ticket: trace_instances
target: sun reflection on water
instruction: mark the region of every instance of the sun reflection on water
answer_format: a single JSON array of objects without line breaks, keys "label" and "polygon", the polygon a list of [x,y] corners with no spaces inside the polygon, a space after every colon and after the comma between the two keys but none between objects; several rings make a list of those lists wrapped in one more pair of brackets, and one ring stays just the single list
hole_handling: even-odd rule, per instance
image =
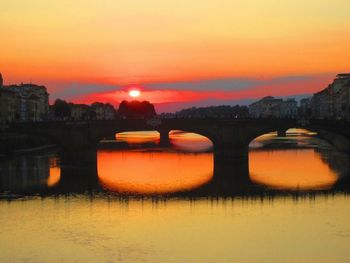
[{"label": "sun reflection on water", "polygon": [[188,154],[175,152],[157,151],[148,152],[146,151],[136,151],[129,150],[127,151],[98,151],[98,174],[99,180],[105,189],[122,193],[143,194],[162,194],[188,190],[199,187],[209,181],[213,176],[213,157],[211,153],[193,154]]},{"label": "sun reflection on water", "polygon": [[329,189],[338,181],[338,175],[331,167],[329,163],[325,161],[323,156],[317,150],[311,142],[315,133],[301,129],[289,129],[286,137],[277,137],[277,132],[266,134],[255,139],[250,145],[251,150],[249,154],[249,164],[250,178],[253,182],[273,188],[277,189],[294,190],[312,190]]},{"label": "sun reflection on water", "polygon": [[174,148],[185,151],[196,152],[203,152],[207,151],[212,150],[213,145],[211,141],[207,138],[198,134],[185,132],[177,130],[174,130],[170,132],[170,141]]},{"label": "sun reflection on water", "polygon": [[250,173],[250,177],[253,182],[269,186],[277,189],[300,190],[306,190],[327,189],[333,186],[337,181],[338,177],[335,171],[332,170],[328,164],[323,161],[320,154],[311,149],[305,149],[301,150],[285,150],[259,151],[251,152],[249,156],[250,160],[249,164]]},{"label": "sun reflection on water", "polygon": [[125,142],[129,144],[136,144],[151,143],[155,143],[159,141],[160,137],[159,133],[156,131],[147,131],[137,132],[131,131],[133,132],[123,132],[116,134],[116,140],[119,142]]}]

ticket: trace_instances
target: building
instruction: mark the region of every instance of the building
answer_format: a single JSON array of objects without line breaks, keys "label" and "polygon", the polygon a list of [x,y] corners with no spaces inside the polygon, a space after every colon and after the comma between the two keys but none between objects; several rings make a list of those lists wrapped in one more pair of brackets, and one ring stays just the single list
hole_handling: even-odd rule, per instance
[{"label": "building", "polygon": [[310,117],[312,112],[311,108],[311,104],[312,98],[310,97],[311,98],[307,98],[301,99],[300,103],[299,114],[302,117],[306,117],[306,118]]},{"label": "building", "polygon": [[311,104],[312,112],[312,117],[315,118],[325,118],[329,118],[330,114],[331,114],[330,109],[331,111],[331,101],[330,99],[331,97],[329,93],[329,89],[326,89],[321,91],[314,94],[312,98]]},{"label": "building", "polygon": [[91,107],[94,113],[94,119],[99,120],[111,120],[115,119],[116,115],[116,111],[114,107],[111,104],[107,103],[106,104],[98,102],[96,102],[92,104]]},{"label": "building", "polygon": [[82,104],[76,104],[70,103],[71,109],[71,120],[89,120],[93,118],[91,109],[88,105]]},{"label": "building", "polygon": [[252,118],[296,118],[298,113],[297,103],[295,99],[289,99],[285,100],[275,98],[271,96],[267,96],[260,100],[249,105],[249,113]]},{"label": "building", "polygon": [[253,103],[249,105],[249,113],[251,117],[256,118],[279,117],[277,116],[276,115],[276,108],[282,101],[282,99],[277,99],[271,96],[267,96],[258,101]]},{"label": "building", "polygon": [[340,119],[348,119],[350,116],[350,91],[349,93],[350,87],[350,74],[338,74],[336,78],[332,84],[331,83],[332,108],[332,112],[333,118]]},{"label": "building", "polygon": [[[43,121],[48,119],[49,115],[49,95],[45,86],[41,86],[33,84],[8,85],[4,85],[2,76],[0,73],[1,105],[1,115],[8,115],[5,120],[8,122],[18,121],[23,122]],[[2,121],[4,118],[2,116]]]},{"label": "building", "polygon": [[41,86],[33,84],[22,84],[18,85],[13,85],[5,86],[6,89],[16,92],[19,96],[18,107],[19,109],[20,121],[24,122],[39,121],[43,121],[48,119],[49,113],[49,95],[45,86]]},{"label": "building", "polygon": [[297,101],[293,98],[291,98],[284,101],[282,101],[280,105],[276,107],[279,107],[279,117],[282,118],[296,118],[298,115],[298,105]]},{"label": "building", "polygon": [[14,122],[19,120],[18,101],[19,100],[18,96],[19,95],[14,92],[10,90],[0,87],[0,124],[2,124]]},{"label": "building", "polygon": [[116,115],[116,111],[112,105],[107,103],[107,104],[97,102],[92,104],[91,106],[84,104],[79,104],[69,103],[61,99],[57,99],[54,104],[50,108],[50,120],[63,121],[70,120],[77,121],[100,120],[110,120],[115,119]]},{"label": "building", "polygon": [[312,115],[311,117],[319,119],[350,119],[350,74],[338,74],[332,83],[328,87],[323,90],[319,92],[314,94],[311,100],[311,107]]}]

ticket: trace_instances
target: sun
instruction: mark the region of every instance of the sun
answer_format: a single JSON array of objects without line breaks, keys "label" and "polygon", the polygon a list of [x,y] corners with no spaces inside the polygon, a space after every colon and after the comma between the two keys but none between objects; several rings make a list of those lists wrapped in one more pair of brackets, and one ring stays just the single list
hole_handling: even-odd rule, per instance
[{"label": "sun", "polygon": [[141,94],[142,93],[138,90],[130,90],[129,92],[129,96],[134,97],[132,98],[136,98],[140,96]]}]

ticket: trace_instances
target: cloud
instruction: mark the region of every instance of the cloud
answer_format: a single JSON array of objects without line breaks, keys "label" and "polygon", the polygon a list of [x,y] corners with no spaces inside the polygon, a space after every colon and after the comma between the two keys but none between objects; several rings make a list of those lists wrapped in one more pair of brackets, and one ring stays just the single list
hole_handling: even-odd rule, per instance
[{"label": "cloud", "polygon": [[52,95],[56,98],[62,98],[66,99],[73,98],[85,95],[92,93],[100,92],[104,92],[120,90],[122,89],[122,86],[116,85],[100,84],[78,83],[65,83],[61,84],[55,84],[59,86],[59,91],[55,92],[53,90]]},{"label": "cloud", "polygon": [[249,88],[258,85],[262,83],[260,80],[252,79],[228,78],[226,79],[201,80],[186,82],[160,83],[150,83],[143,86],[147,89],[156,89],[160,90],[164,89],[169,90],[167,89],[176,90],[187,90],[206,91],[215,89],[218,90],[240,90]]},{"label": "cloud", "polygon": [[[226,104],[231,105],[238,102],[255,100],[268,95],[278,97],[292,96],[293,97],[299,94],[311,94],[324,88],[331,82],[336,74],[330,74],[309,75],[291,76],[285,76],[265,79],[251,78],[231,78],[188,81],[147,83],[137,85],[143,91],[140,100],[147,100],[155,104],[162,111],[171,111],[180,109],[182,107],[206,105],[204,106]],[[127,100],[131,99],[128,94],[129,85],[125,86],[108,84],[71,83],[65,83],[58,88],[50,90],[51,96],[51,101],[57,98],[65,99],[72,102],[89,104],[95,101],[108,102],[117,106],[122,100]]]},{"label": "cloud", "polygon": [[185,90],[205,91],[212,90],[233,91],[237,91],[251,89],[259,86],[274,85],[280,85],[292,82],[308,81],[319,76],[304,75],[306,76],[300,75],[302,76],[286,76],[273,78],[269,79],[247,78],[231,78],[215,79],[203,80],[187,81],[167,83],[168,82],[160,83],[150,83],[143,86],[147,89],[156,89],[160,90],[162,89]]},{"label": "cloud", "polygon": [[[140,88],[146,90],[162,90],[185,91],[203,92],[214,91],[226,91],[230,92],[235,91],[242,91],[263,89],[277,87],[283,88],[285,86],[289,86],[293,85],[298,86],[326,78],[328,79],[335,74],[331,74],[313,75],[285,76],[267,79],[249,78],[233,78],[213,79],[205,80],[185,81],[171,82],[153,83],[139,84]],[[90,94],[97,93],[103,93],[117,91],[125,91],[130,86],[126,86],[98,83],[65,83],[59,84],[55,83],[56,88],[51,91],[52,96],[56,98],[73,99]]]}]

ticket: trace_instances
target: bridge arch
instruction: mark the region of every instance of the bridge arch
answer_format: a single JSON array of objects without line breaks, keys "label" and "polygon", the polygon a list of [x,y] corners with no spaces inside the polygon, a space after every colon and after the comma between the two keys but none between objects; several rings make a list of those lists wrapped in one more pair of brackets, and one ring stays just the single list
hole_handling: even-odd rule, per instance
[{"label": "bridge arch", "polygon": [[[305,131],[291,130],[292,140],[287,142],[288,147],[278,147],[280,139],[276,138],[276,134],[272,137],[263,138],[249,150],[249,177],[255,184],[267,186],[271,188],[287,190],[317,190],[326,189],[341,180],[343,175],[343,171],[337,171],[337,165],[334,165],[334,161],[330,161],[331,156],[336,156],[337,160],[341,159],[336,151],[330,151],[321,147],[300,147],[299,141],[309,142],[305,136],[311,130],[303,129]],[[272,146],[267,149],[261,146],[266,145],[265,142],[271,139],[272,143],[274,139],[277,139],[277,147]],[[315,140],[309,141],[312,144],[308,146],[318,145],[322,141],[327,141],[318,135]],[[298,135],[303,137],[293,139],[293,137]],[[315,168],[311,175],[309,170]],[[305,170],[305,166],[310,168]]]},{"label": "bridge arch", "polygon": [[269,119],[254,120],[248,119],[236,120],[238,119],[169,119],[155,120],[153,123],[143,119],[138,119],[124,120],[123,119],[107,121],[59,122],[12,124],[9,131],[20,132],[25,132],[44,136],[53,139],[65,152],[75,154],[80,152],[95,151],[99,141],[104,138],[119,132],[127,131],[146,130],[157,130],[166,139],[171,130],[179,130],[196,133],[204,136],[208,138],[213,142],[214,154],[216,160],[227,160],[231,161],[238,158],[248,158],[248,146],[250,142],[260,135],[273,131],[291,128],[292,127],[301,127],[317,132],[326,140],[331,142],[340,149],[346,151],[350,151],[350,125],[347,123],[334,122],[310,121],[301,123],[297,120]]},{"label": "bridge arch", "polygon": [[214,148],[213,147],[214,143],[207,137],[198,133],[190,132],[179,130],[170,130],[169,135],[170,141],[172,146],[180,150],[194,152],[205,152],[210,150]]},{"label": "bridge arch", "polygon": [[247,135],[247,139],[248,145],[252,143],[253,141],[262,136],[276,132],[276,135],[279,137],[285,137],[288,131],[292,129],[301,129],[311,132],[309,133],[314,133],[318,134],[320,131],[320,130],[310,127],[306,127],[299,125],[291,125],[293,126],[275,127],[266,127],[262,129],[252,131],[251,133]]},{"label": "bridge arch", "polygon": [[[178,146],[179,149],[188,150],[200,151],[207,150],[213,147],[213,141],[206,136],[197,132],[192,132],[175,129],[156,129],[152,130],[126,130],[120,131],[114,134],[105,137],[108,141],[108,138],[112,140],[116,139],[122,141],[132,144],[154,143],[160,146]],[[189,147],[186,147],[186,139],[189,145],[190,143]],[[191,139],[191,142],[188,140]],[[190,147],[191,145],[194,147]]]},{"label": "bridge arch", "polygon": [[[273,132],[277,132],[278,135],[284,136],[284,133],[290,129],[303,129],[313,133],[317,134],[318,138],[330,144],[331,146],[340,151],[350,153],[350,139],[339,132],[335,132],[327,128],[310,125],[293,125],[287,126],[281,128],[269,127],[265,129],[256,131],[249,135],[248,144],[249,145],[256,139],[263,135]],[[278,132],[281,131],[283,132]]]},{"label": "bridge arch", "polygon": [[[287,129],[283,129],[281,132],[280,130],[276,130],[266,133],[259,135],[253,139],[249,141],[249,150],[259,148],[260,144],[267,140],[274,139],[282,138],[288,136],[296,137],[297,136],[309,136],[310,138],[318,134],[317,132],[308,129],[302,128],[291,128]],[[322,138],[319,138],[323,141],[326,141]]]},{"label": "bridge arch", "polygon": [[159,143],[160,137],[160,132],[156,130],[142,130],[138,131],[132,130],[125,130],[127,131],[122,131],[115,133],[112,137],[118,141],[127,142],[125,143],[134,144],[155,143]]}]

